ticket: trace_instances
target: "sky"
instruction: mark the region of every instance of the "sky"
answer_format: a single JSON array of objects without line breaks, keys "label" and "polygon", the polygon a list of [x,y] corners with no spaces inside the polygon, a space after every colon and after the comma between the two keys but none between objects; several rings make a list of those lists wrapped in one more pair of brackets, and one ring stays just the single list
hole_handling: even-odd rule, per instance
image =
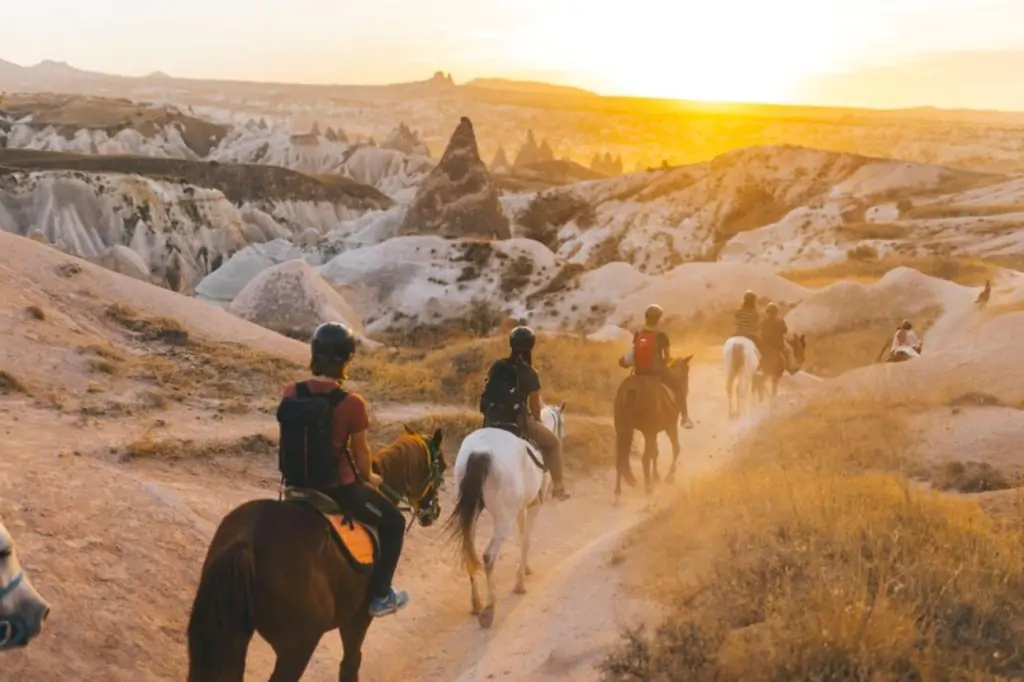
[{"label": "sky", "polygon": [[[898,100],[904,105],[999,107],[1024,94],[1008,93],[1021,69],[1004,67],[1005,77],[992,78],[991,65],[1024,64],[1024,0],[578,0],[182,0],[172,2],[111,0],[83,5],[79,0],[33,0],[7,4],[0,27],[0,58],[26,65],[45,59],[64,60],[80,68],[133,75],[159,70],[174,76],[319,83],[384,83],[427,79],[436,69],[452,73],[457,83],[481,76],[530,79],[580,86],[605,94],[711,100],[841,104],[883,106]],[[993,82],[987,85],[975,83],[983,75]]]}]

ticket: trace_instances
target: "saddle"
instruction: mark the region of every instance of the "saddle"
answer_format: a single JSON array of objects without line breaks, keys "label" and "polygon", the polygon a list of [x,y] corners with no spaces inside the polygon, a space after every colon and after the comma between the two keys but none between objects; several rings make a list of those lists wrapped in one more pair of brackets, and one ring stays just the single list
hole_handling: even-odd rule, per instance
[{"label": "saddle", "polygon": [[328,523],[332,531],[332,535],[348,561],[357,572],[366,573],[370,572],[374,565],[379,547],[379,537],[375,528],[359,522],[341,509],[333,499],[322,493],[310,489],[290,487],[284,489],[283,498],[285,502],[303,504],[311,507],[321,514]]},{"label": "saddle", "polygon": [[539,446],[524,434],[524,430],[520,424],[513,422],[490,420],[485,417],[483,427],[499,429],[510,433],[525,442],[527,446],[527,452],[530,458],[537,467],[547,473],[547,469],[543,463],[543,458],[540,452]]}]

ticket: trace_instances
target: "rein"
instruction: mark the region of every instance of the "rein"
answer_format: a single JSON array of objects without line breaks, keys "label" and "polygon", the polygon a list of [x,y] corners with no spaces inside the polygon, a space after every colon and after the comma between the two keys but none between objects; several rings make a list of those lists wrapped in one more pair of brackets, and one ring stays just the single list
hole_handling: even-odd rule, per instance
[{"label": "rein", "polygon": [[19,571],[8,584],[0,589],[0,600],[4,599],[16,590],[20,586],[24,579],[24,571]]}]

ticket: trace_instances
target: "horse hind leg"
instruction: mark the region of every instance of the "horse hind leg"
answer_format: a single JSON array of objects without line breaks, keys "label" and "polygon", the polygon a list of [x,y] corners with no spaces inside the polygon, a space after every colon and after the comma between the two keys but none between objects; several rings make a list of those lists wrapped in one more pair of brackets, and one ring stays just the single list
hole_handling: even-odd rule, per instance
[{"label": "horse hind leg", "polygon": [[[469,576],[471,592],[471,615],[479,615],[483,608],[482,602],[479,591],[479,587],[477,578],[478,572],[478,567],[467,565],[466,570]],[[477,521],[474,521],[472,531],[475,537]]]},{"label": "horse hind leg", "polygon": [[495,524],[494,535],[484,554],[484,566],[487,584],[487,601],[486,605],[479,615],[479,623],[482,628],[487,629],[491,627],[494,619],[496,600],[496,590],[494,582],[494,569],[502,546],[511,533],[511,522],[503,521]]},{"label": "horse hind leg", "polygon": [[653,487],[651,475],[651,468],[653,456],[656,456],[657,447],[655,434],[644,433],[644,450],[642,459],[646,494],[649,495],[653,493]]},{"label": "horse hind leg", "polygon": [[358,682],[358,676],[362,658],[361,649],[372,620],[367,609],[360,609],[351,622],[340,630],[343,647],[343,659],[339,668],[339,682]]},{"label": "horse hind leg", "polygon": [[533,505],[526,508],[524,513],[520,513],[524,520],[520,524],[521,537],[520,539],[521,553],[519,570],[517,574],[517,581],[515,589],[515,593],[522,594],[526,593],[525,579],[532,574],[532,570],[529,565],[529,553],[533,526],[540,508],[540,505]]},{"label": "horse hind leg", "polygon": [[284,645],[274,646],[277,657],[269,682],[299,682],[319,642],[320,636],[307,636],[309,633],[296,633],[296,638]]},{"label": "horse hind leg", "polygon": [[665,478],[666,483],[670,484],[674,483],[680,449],[678,432],[674,429],[668,431],[668,435],[672,449],[673,458],[668,472]]}]

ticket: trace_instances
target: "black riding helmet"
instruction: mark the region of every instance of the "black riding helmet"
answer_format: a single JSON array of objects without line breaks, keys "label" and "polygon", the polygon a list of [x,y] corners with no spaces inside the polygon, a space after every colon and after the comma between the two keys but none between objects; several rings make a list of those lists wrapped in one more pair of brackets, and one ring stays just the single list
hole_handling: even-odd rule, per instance
[{"label": "black riding helmet", "polygon": [[351,359],[356,349],[356,341],[353,332],[344,324],[336,322],[327,322],[320,325],[315,329],[310,344],[312,362],[314,366],[323,365],[343,365]]},{"label": "black riding helmet", "polygon": [[529,327],[523,326],[519,326],[510,331],[509,340],[510,349],[514,351],[529,352],[534,348],[535,342],[535,337],[534,333]]}]

